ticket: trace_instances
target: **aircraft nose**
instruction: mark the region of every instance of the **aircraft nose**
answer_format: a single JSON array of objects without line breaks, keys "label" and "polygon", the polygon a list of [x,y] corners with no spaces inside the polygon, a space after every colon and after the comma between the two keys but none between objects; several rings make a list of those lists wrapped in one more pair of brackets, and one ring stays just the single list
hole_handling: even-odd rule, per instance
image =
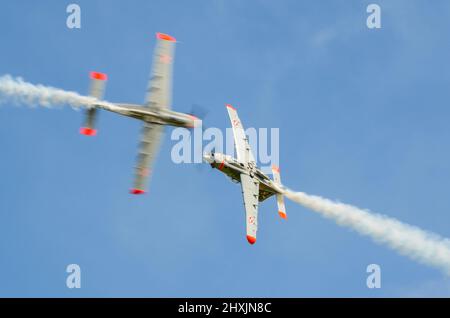
[{"label": "aircraft nose", "polygon": [[214,158],[210,155],[212,154],[208,154],[207,153],[203,154],[203,156],[204,161],[206,161],[208,163],[212,163],[214,162]]}]

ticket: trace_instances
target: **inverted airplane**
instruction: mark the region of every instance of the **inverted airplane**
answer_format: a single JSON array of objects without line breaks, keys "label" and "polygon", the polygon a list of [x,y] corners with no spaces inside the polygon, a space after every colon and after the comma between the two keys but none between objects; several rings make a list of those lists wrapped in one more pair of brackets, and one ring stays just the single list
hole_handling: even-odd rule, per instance
[{"label": "inverted airplane", "polygon": [[277,200],[278,212],[281,218],[287,219],[283,193],[285,188],[281,183],[279,168],[275,166],[272,166],[274,180],[271,179],[256,166],[256,162],[252,153],[249,142],[235,108],[230,105],[226,105],[233,129],[234,141],[237,157],[236,158],[220,153],[213,152],[203,155],[204,160],[213,167],[230,177],[233,182],[241,184],[243,199],[246,215],[246,236],[249,243],[253,245],[256,241],[256,235],[258,227],[258,204],[275,194]]},{"label": "inverted airplane", "polygon": [[[157,43],[153,59],[153,65],[148,87],[146,99],[144,105],[127,104],[119,103],[104,103],[99,101],[86,111],[86,117],[84,127],[80,128],[80,133],[88,136],[92,136],[96,135],[95,123],[98,109],[102,109],[143,121],[143,127],[142,134],[135,172],[134,183],[133,187],[129,192],[133,194],[142,194],[146,192],[146,188],[153,163],[158,152],[164,125],[180,127],[191,128],[200,125],[201,121],[193,115],[177,112],[171,110],[172,84],[172,69],[176,39],[169,35],[161,33],[157,33]],[[102,99],[107,78],[107,75],[99,72],[90,72],[91,80],[90,95],[100,100]]]}]

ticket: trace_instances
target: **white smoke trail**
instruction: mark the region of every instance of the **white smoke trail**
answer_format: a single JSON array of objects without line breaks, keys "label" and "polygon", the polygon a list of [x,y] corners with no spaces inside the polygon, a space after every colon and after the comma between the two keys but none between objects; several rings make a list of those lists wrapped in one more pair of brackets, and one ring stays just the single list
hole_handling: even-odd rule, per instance
[{"label": "white smoke trail", "polygon": [[285,193],[287,198],[321,214],[322,216],[332,219],[340,225],[349,227],[355,230],[361,234],[369,236],[377,242],[385,244],[399,253],[424,264],[430,265],[442,270],[445,274],[450,275],[450,240],[429,232],[423,230],[417,227],[405,224],[395,219],[382,215],[369,212],[350,205],[332,201],[318,196],[309,195],[302,192],[295,192],[288,190]]},{"label": "white smoke trail", "polygon": [[23,79],[19,77],[15,78],[9,75],[0,76],[0,103],[9,100],[15,103],[35,107],[33,106],[41,105],[45,107],[56,107],[67,104],[75,108],[85,107],[90,108],[99,101],[93,97],[79,95],[78,93],[41,85],[36,85],[23,81]]}]

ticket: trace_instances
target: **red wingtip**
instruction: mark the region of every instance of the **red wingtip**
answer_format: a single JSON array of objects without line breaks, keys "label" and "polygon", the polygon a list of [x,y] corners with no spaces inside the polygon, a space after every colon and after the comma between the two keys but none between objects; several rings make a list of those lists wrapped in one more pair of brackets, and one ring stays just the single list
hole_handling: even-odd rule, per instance
[{"label": "red wingtip", "polygon": [[160,39],[172,42],[176,42],[176,39],[173,37],[167,34],[161,33],[157,33],[157,38]]},{"label": "red wingtip", "polygon": [[82,127],[81,129],[80,127],[80,134],[82,134],[88,136],[95,136],[97,133],[98,132],[94,129],[86,127]]},{"label": "red wingtip", "polygon": [[256,241],[256,238],[252,236],[248,235],[247,234],[247,239],[249,243],[253,245]]},{"label": "red wingtip", "polygon": [[226,104],[226,107],[230,108],[234,110],[236,110],[236,108],[229,104]]},{"label": "red wingtip", "polygon": [[279,174],[280,170],[279,167],[275,165],[272,165],[272,170],[278,172]]},{"label": "red wingtip", "polygon": [[131,189],[130,192],[132,194],[138,195],[140,194],[144,194],[145,192],[144,190],[133,188],[135,189]]},{"label": "red wingtip", "polygon": [[103,81],[107,80],[107,75],[103,73],[95,72],[90,72],[90,77],[93,79],[101,80]]},{"label": "red wingtip", "polygon": [[279,216],[284,219],[287,219],[287,214],[286,213],[282,211],[278,211]]}]

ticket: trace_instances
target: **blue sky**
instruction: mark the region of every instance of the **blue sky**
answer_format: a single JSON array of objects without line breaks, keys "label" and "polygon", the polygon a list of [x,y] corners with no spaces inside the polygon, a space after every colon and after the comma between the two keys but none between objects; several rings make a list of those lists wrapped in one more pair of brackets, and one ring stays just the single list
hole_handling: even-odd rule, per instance
[{"label": "blue sky", "polygon": [[[2,1],[0,5],[1,73],[21,76],[30,81],[87,94],[91,69],[109,74],[105,98],[109,101],[143,103],[157,31],[177,37],[173,109],[188,112],[192,104],[204,105],[209,111],[205,124],[223,129],[229,125],[224,103],[236,105],[245,127],[280,127],[280,163],[283,182],[291,188],[338,200],[388,215],[450,238],[450,131],[448,102],[450,98],[450,22],[450,2],[441,0],[429,6],[426,1],[375,1],[382,7],[382,29],[370,31],[366,26],[366,6],[372,1],[177,1],[76,1],[81,6],[82,28],[76,31],[66,28],[66,1]],[[78,134],[83,114],[66,107],[56,110],[1,105],[0,110],[1,180],[0,187],[0,296],[55,296],[59,297],[106,296],[144,297],[253,296],[295,297],[316,296],[450,296],[450,282],[437,270],[415,263],[292,202],[287,202],[288,222],[279,219],[274,198],[260,205],[258,241],[253,247],[246,243],[244,217],[240,188],[215,170],[175,164],[170,159],[170,132],[168,128],[147,196],[129,196],[140,128],[140,122],[101,112],[97,138],[87,138]],[[382,288],[375,290],[366,288],[366,266],[374,262],[382,266]],[[83,288],[74,290],[65,286],[67,264],[80,264]]]}]

